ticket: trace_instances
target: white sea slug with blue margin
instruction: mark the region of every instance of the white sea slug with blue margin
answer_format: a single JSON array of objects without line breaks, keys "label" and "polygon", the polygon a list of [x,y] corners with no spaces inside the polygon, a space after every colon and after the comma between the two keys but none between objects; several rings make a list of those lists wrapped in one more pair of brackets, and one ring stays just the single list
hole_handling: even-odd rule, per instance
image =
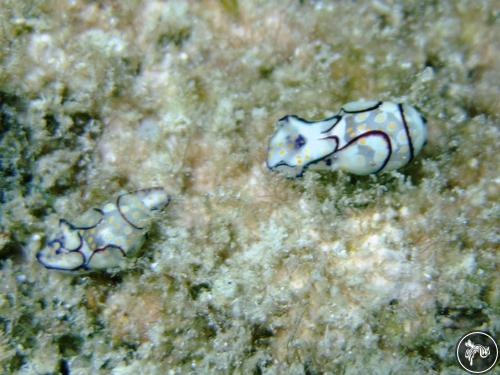
[{"label": "white sea slug with blue margin", "polygon": [[82,215],[74,221],[70,222],[64,219],[60,219],[57,234],[48,241],[46,246],[35,255],[39,262],[47,268],[62,271],[77,271],[81,272],[99,270],[119,270],[126,267],[128,259],[137,255],[142,245],[147,231],[154,217],[154,212],[166,206],[171,200],[162,187],[145,189],[119,195],[114,202],[105,204],[102,208],[95,208]]},{"label": "white sea slug with blue margin", "polygon": [[269,169],[282,171],[289,177],[300,177],[306,168],[313,165],[321,169],[341,170],[358,175],[364,175],[394,170],[406,165],[420,152],[427,138],[426,120],[412,105],[378,101],[357,101],[345,104],[335,116],[316,122],[308,121],[294,115],[285,116],[278,121],[277,128],[269,143],[267,165]]}]

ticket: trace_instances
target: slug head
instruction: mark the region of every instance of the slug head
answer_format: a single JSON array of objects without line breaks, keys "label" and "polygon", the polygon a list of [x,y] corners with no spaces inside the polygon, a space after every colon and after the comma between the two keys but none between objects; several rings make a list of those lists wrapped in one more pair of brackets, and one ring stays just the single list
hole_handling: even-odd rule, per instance
[{"label": "slug head", "polygon": [[36,254],[37,260],[48,269],[53,269],[65,271],[74,271],[80,268],[84,265],[85,261],[83,253],[80,251],[84,243],[78,232],[72,228],[70,224],[61,219],[59,227],[60,230],[56,237],[48,241],[45,247]]},{"label": "slug head", "polygon": [[328,126],[328,122],[323,121],[319,122],[309,122],[296,116],[286,116],[278,121],[277,129],[271,138],[268,149],[268,155],[266,163],[269,169],[282,171],[289,177],[299,177],[307,166],[324,158],[335,151],[336,147],[336,141],[325,140],[325,135],[321,133]]}]

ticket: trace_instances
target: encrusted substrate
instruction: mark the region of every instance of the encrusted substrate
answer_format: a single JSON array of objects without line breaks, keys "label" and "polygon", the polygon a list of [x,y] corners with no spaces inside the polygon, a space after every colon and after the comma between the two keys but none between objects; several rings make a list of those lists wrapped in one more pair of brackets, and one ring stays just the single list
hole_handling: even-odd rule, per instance
[{"label": "encrusted substrate", "polygon": [[[492,1],[208,1],[3,1],[0,11],[0,134],[1,176],[0,257],[0,372],[24,374],[165,374],[190,373],[319,374],[457,373],[453,346],[468,330],[483,329],[498,337],[500,304],[498,258],[500,65],[498,10]],[[268,139],[278,118],[290,113],[313,119],[325,118],[344,103],[359,98],[402,101],[416,105],[429,121],[429,142],[416,160],[397,173],[356,178],[345,174],[308,172],[303,179],[289,180],[267,170],[264,164]],[[60,216],[69,218],[122,192],[152,186],[164,186],[175,199],[158,217],[135,267],[118,275],[73,276],[46,270],[33,257]]]}]

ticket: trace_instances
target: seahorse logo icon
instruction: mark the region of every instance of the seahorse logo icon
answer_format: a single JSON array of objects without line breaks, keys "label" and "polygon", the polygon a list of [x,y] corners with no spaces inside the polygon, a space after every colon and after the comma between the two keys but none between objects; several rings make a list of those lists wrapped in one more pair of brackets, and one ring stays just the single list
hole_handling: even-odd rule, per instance
[{"label": "seahorse logo icon", "polygon": [[467,349],[464,357],[468,359],[471,366],[473,365],[474,356],[478,353],[479,353],[480,357],[483,358],[487,358],[490,354],[490,350],[489,346],[486,347],[482,345],[476,344],[475,344],[470,340],[468,340],[465,344],[465,346],[469,349]]},{"label": "seahorse logo icon", "polygon": [[494,338],[490,334],[480,331],[472,331],[461,337],[456,346],[456,357],[459,364],[463,369],[469,373],[476,374],[483,374],[494,368],[499,356],[498,346]]}]

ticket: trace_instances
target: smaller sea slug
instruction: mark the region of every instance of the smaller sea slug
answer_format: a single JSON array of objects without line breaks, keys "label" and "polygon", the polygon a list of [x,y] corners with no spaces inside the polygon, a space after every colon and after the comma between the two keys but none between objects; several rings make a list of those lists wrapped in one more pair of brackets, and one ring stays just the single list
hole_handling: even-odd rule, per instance
[{"label": "smaller sea slug", "polygon": [[267,165],[269,169],[282,171],[289,177],[300,177],[306,168],[313,165],[320,169],[340,170],[359,175],[364,175],[394,170],[399,168],[410,162],[419,152],[425,143],[427,135],[426,121],[412,105],[377,101],[357,101],[345,104],[335,116],[316,122],[308,121],[294,115],[285,116],[278,121],[276,131],[271,138],[268,149]]},{"label": "smaller sea slug", "polygon": [[93,208],[74,221],[70,222],[64,219],[60,219],[57,234],[49,240],[44,248],[36,254],[37,260],[48,269],[64,271],[85,271],[122,269],[126,267],[128,259],[137,255],[144,240],[145,235],[154,217],[154,211],[161,209],[169,203],[170,199],[163,188],[156,187],[123,194],[118,196],[115,202],[106,204],[101,208]]}]

